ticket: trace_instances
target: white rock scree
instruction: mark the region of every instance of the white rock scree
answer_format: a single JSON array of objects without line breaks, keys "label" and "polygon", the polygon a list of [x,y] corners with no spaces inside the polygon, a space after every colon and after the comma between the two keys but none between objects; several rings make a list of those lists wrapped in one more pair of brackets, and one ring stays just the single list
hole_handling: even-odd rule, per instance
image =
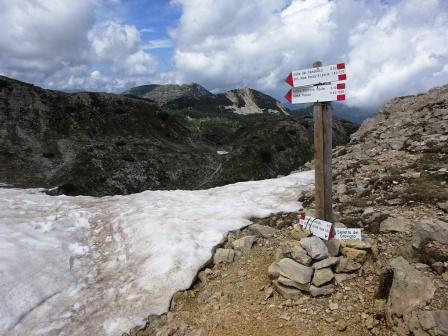
[{"label": "white rock scree", "polygon": [[167,312],[170,299],[175,292],[189,287],[198,270],[211,256],[212,248],[218,244],[228,232],[250,224],[249,217],[264,217],[277,212],[297,211],[301,206],[297,199],[302,190],[312,187],[315,172],[309,171],[269,180],[244,182],[201,191],[147,191],[139,194],[98,198],[88,197],[48,196],[35,189],[0,189],[0,335],[118,335],[136,325],[142,324],[145,316]]}]

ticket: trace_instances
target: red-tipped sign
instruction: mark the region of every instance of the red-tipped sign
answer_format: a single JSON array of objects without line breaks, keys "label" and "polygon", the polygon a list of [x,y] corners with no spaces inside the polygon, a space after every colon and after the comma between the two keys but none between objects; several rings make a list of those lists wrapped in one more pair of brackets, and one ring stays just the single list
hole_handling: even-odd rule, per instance
[{"label": "red-tipped sign", "polygon": [[319,84],[328,83],[337,81],[346,80],[347,76],[345,67],[345,63],[336,64],[327,66],[306,69],[294,71],[287,76],[286,81],[290,86],[294,87],[298,87]]},{"label": "red-tipped sign", "polygon": [[292,90],[289,90],[287,94],[285,96],[286,100],[290,103],[292,103]]},{"label": "red-tipped sign", "polygon": [[289,103],[295,104],[302,103],[324,102],[333,101],[341,101],[345,100],[345,83],[341,82],[337,82],[333,83],[321,85],[311,86],[293,88],[289,90],[285,97]]}]

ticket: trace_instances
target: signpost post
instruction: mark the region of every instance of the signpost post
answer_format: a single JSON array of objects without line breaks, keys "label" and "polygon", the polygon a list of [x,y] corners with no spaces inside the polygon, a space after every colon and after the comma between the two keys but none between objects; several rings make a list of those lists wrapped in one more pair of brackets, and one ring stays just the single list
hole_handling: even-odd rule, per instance
[{"label": "signpost post", "polygon": [[314,142],[315,176],[315,193],[316,215],[319,219],[330,222],[333,222],[332,195],[332,113],[329,101],[334,101],[345,100],[345,81],[347,77],[346,71],[344,63],[337,64],[326,66],[322,66],[322,62],[315,61],[312,68],[294,71],[290,73],[285,81],[293,87],[285,97],[290,103],[314,103],[313,113],[314,115]]},{"label": "signpost post", "polygon": [[[314,125],[314,148],[315,170],[315,193],[316,217],[330,222],[333,221],[332,196],[332,112],[330,103],[326,102],[316,102],[313,109]],[[322,66],[322,62],[318,61],[313,64],[313,67],[318,67]]]}]

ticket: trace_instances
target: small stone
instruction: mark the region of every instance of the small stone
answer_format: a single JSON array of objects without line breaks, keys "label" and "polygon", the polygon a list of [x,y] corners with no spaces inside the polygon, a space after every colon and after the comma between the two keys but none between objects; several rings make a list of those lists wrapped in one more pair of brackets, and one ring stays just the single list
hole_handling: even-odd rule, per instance
[{"label": "small stone", "polygon": [[281,248],[283,257],[288,257],[294,260],[303,265],[307,266],[311,264],[312,260],[312,258],[308,255],[306,251],[297,241],[293,240],[292,241],[288,241],[282,244]]},{"label": "small stone", "polygon": [[231,263],[234,259],[235,253],[233,249],[226,249],[218,248],[215,253],[214,258],[214,262],[215,264],[224,263]]},{"label": "small stone", "polygon": [[310,282],[314,270],[310,267],[305,266],[298,263],[293,260],[288,258],[284,258],[277,263],[280,268],[280,275],[284,276],[300,284],[305,284]]},{"label": "small stone", "polygon": [[369,330],[373,329],[378,323],[379,322],[372,317],[373,316],[368,316],[365,322],[366,328]]},{"label": "small stone", "polygon": [[343,320],[338,320],[336,323],[336,327],[338,331],[342,331],[341,332],[346,330],[347,329],[347,325],[345,321]]},{"label": "small stone", "polygon": [[380,232],[382,233],[397,232],[404,232],[409,233],[411,229],[411,223],[406,219],[402,217],[387,217],[380,225]]},{"label": "small stone", "polygon": [[324,259],[315,263],[312,265],[313,269],[317,270],[318,269],[329,267],[336,264],[337,263],[339,259],[336,257],[331,257]]},{"label": "small stone", "polygon": [[357,263],[363,264],[366,259],[367,255],[367,252],[364,250],[360,250],[353,248],[348,247],[344,247],[343,249],[342,247],[342,254],[349,259]]},{"label": "small stone", "polygon": [[448,282],[448,272],[446,272],[442,274],[442,277],[444,281]]},{"label": "small stone", "polygon": [[335,302],[330,302],[329,305],[329,309],[332,310],[338,310],[339,307],[337,303]]},{"label": "small stone", "polygon": [[291,319],[291,318],[288,314],[284,313],[285,314],[280,315],[279,318],[286,321],[290,321]]},{"label": "small stone", "polygon": [[444,264],[441,262],[433,262],[435,263],[431,264],[431,268],[438,274],[440,275],[444,273],[444,268],[445,270]]},{"label": "small stone", "polygon": [[332,257],[337,257],[339,254],[341,243],[341,241],[336,239],[331,239],[333,240],[325,241],[324,242],[324,243],[327,247],[329,256]]},{"label": "small stone", "polygon": [[295,227],[291,232],[291,238],[299,241],[303,238],[309,237],[311,234],[311,232],[309,230],[303,229],[299,227]]},{"label": "small stone", "polygon": [[362,265],[352,260],[345,257],[340,257],[337,265],[335,271],[337,273],[348,273],[353,272],[361,268],[363,266]]},{"label": "small stone", "polygon": [[288,299],[294,298],[298,296],[302,295],[301,291],[297,289],[289,287],[282,285],[276,280],[275,280],[272,282],[275,289],[283,298]]},{"label": "small stone", "polygon": [[344,247],[348,247],[363,250],[371,250],[372,248],[372,244],[368,242],[360,240],[345,240],[341,242],[341,246]]},{"label": "small stone", "polygon": [[321,239],[320,238],[316,236],[311,236],[313,237],[302,238],[304,239],[300,240],[300,244],[314,260],[320,260],[324,259],[328,257],[328,249]]},{"label": "small stone", "polygon": [[269,298],[273,296],[273,288],[271,286],[267,286],[266,288],[265,286],[264,292],[265,296],[265,300],[267,300]]},{"label": "small stone", "polygon": [[278,282],[283,285],[286,286],[296,288],[303,291],[308,292],[309,292],[309,287],[310,287],[309,283],[307,284],[301,284],[294,281],[285,277],[281,276],[278,278]]},{"label": "small stone", "polygon": [[335,318],[331,317],[328,317],[324,320],[328,323],[334,323],[335,322]]},{"label": "small stone", "polygon": [[429,270],[430,266],[426,264],[421,263],[417,263],[416,265],[415,263],[415,268],[420,271],[425,271]]},{"label": "small stone", "polygon": [[269,238],[273,236],[276,231],[274,228],[268,226],[257,224],[253,224],[248,227],[248,230],[252,233],[257,236],[260,236],[264,238]]},{"label": "small stone", "polygon": [[437,203],[437,205],[438,207],[446,212],[448,212],[448,201],[444,202]]},{"label": "small stone", "polygon": [[232,242],[232,245],[233,249],[238,251],[245,252],[249,252],[252,247],[252,246],[256,239],[256,236],[246,236]]},{"label": "small stone", "polygon": [[338,285],[340,285],[349,278],[349,275],[347,274],[336,274],[334,275],[335,279],[335,283]]},{"label": "small stone", "polygon": [[268,268],[268,274],[269,278],[273,279],[277,279],[280,275],[280,267],[279,267],[277,262],[273,262]]},{"label": "small stone", "polygon": [[318,287],[319,287],[329,282],[333,279],[334,275],[330,268],[322,268],[324,269],[319,269],[315,271],[312,282],[312,284]]},{"label": "small stone", "polygon": [[310,293],[313,297],[329,295],[333,293],[335,289],[333,284],[331,284],[324,286],[320,287],[316,287],[312,285],[310,287]]}]

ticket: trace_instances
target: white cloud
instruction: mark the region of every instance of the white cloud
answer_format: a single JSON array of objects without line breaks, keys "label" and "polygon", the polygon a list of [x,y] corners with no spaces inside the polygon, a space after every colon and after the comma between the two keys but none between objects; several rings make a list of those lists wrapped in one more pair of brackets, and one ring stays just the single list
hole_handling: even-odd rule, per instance
[{"label": "white cloud", "polygon": [[[120,0],[83,0],[71,1],[49,0],[0,0],[0,74],[56,89],[80,89],[106,91],[120,91],[132,85],[147,83],[158,79],[158,61],[143,49],[140,33],[135,26],[123,24],[112,19],[105,12],[106,8],[115,8],[120,4]],[[109,17],[108,21],[98,22],[97,12],[101,12],[101,17]]]},{"label": "white cloud", "polygon": [[351,95],[348,103],[360,106],[377,105],[396,95],[414,93],[448,81],[440,74],[448,62],[448,3],[444,0],[432,0],[424,1],[410,0],[394,1],[387,5],[379,0],[340,0],[246,1],[230,0],[225,2],[218,0],[175,0],[182,7],[183,11],[178,27],[171,32],[176,45],[174,56],[176,68],[177,81],[186,82],[196,81],[205,84],[210,90],[247,86],[278,93],[283,86],[283,80],[291,69],[309,67],[317,58],[327,64],[345,61],[348,69],[349,87]]},{"label": "white cloud", "polygon": [[83,0],[73,2],[54,0],[17,0],[13,1],[5,0],[0,0],[0,71],[6,75],[23,77],[31,79],[43,79],[53,72],[65,66],[75,66],[83,62],[87,55],[88,47],[87,33],[94,24],[94,9],[91,1]]}]

